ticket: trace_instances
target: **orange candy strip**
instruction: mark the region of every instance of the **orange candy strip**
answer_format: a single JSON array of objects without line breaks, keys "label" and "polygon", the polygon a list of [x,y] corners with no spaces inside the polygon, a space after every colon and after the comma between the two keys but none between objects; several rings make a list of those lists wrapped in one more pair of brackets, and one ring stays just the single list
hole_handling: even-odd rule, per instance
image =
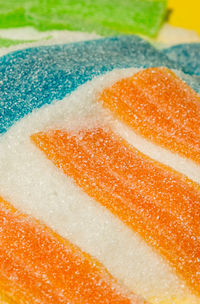
[{"label": "orange candy strip", "polygon": [[77,133],[72,133],[61,130],[51,131],[32,135],[32,140],[58,168],[62,169],[64,173],[73,178],[77,184],[88,194],[116,215],[127,225],[142,236],[146,242],[158,250],[167,259],[177,272],[198,295],[200,295],[200,195],[198,187],[181,175],[156,162],[151,160],[109,131],[98,128],[91,130],[81,131]]},{"label": "orange candy strip", "polygon": [[161,146],[192,160],[200,164],[200,97],[185,83],[172,72],[166,68],[148,68],[137,73],[133,76],[129,78],[123,79],[117,82],[110,88],[105,89],[99,97],[99,101],[102,101],[104,106],[111,110],[114,115],[119,118],[137,133]]},{"label": "orange candy strip", "polygon": [[12,300],[7,303],[28,303],[32,304],[37,303],[49,304],[70,303],[86,303],[90,304],[103,303],[128,304],[132,303],[136,304],[145,303],[136,299],[134,295],[130,294],[123,290],[102,265],[90,256],[57,235],[48,228],[27,216],[20,213],[0,198],[0,289]]}]

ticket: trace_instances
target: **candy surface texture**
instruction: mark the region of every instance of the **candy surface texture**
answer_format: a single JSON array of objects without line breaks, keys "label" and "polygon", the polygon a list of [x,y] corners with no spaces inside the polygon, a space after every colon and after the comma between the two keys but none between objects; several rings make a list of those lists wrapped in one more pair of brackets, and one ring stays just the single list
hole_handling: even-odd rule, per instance
[{"label": "candy surface texture", "polygon": [[0,76],[1,78],[0,89],[2,93],[1,99],[0,118],[0,133],[4,133],[14,123],[37,108],[39,108],[45,104],[49,104],[56,100],[60,100],[73,91],[79,86],[90,80],[95,76],[103,74],[116,68],[144,67],[153,66],[166,66],[170,68],[179,69],[179,66],[165,55],[154,48],[147,42],[136,36],[121,36],[117,37],[63,45],[32,48],[12,53],[0,58]]},{"label": "candy surface texture", "polygon": [[[167,23],[167,0],[98,0],[16,1],[12,3],[0,0],[0,253],[0,304],[7,304],[154,304],[200,304],[200,88],[199,43],[186,43],[199,41],[198,34],[182,28],[178,29]],[[169,7],[174,8],[169,20],[179,26],[178,14],[185,11],[185,2],[169,1]],[[185,28],[190,28],[192,21],[182,15]],[[182,4],[179,13],[174,9]]]},{"label": "candy surface texture", "polygon": [[165,0],[127,0],[126,4],[121,0],[115,0],[111,2],[107,0],[100,1],[96,0],[91,1],[89,0],[78,0],[41,1],[27,1],[23,0],[12,5],[1,0],[0,3],[0,28],[10,28],[26,26],[33,26],[41,30],[60,29],[67,29],[76,31],[95,32],[101,34],[126,33],[140,33],[149,36],[153,36],[157,34],[165,16],[167,1]]},{"label": "candy surface texture", "polygon": [[200,44],[198,43],[190,43],[192,44],[187,44],[177,45],[170,48],[164,49],[163,51],[170,59],[174,60],[183,66],[185,71],[190,74],[200,76]]}]

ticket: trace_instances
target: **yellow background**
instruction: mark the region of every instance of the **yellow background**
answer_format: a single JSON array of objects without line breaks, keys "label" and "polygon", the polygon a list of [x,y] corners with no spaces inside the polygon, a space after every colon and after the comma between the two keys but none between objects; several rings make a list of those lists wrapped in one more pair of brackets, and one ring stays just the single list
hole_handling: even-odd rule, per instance
[{"label": "yellow background", "polygon": [[172,9],[173,9],[173,11],[170,18],[170,22],[172,25],[189,29],[196,30],[200,35],[200,0],[168,0],[168,7]]}]

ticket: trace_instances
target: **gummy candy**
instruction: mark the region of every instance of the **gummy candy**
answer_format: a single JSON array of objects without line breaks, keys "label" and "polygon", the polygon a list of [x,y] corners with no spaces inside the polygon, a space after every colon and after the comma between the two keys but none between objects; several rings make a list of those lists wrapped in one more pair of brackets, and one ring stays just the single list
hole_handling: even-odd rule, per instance
[{"label": "gummy candy", "polygon": [[20,0],[11,4],[4,1],[0,1],[0,28],[29,26],[31,25],[41,30],[56,29],[63,29],[76,30],[90,32],[94,32],[102,34],[125,33],[139,33],[154,37],[157,34],[165,16],[167,1],[165,0],[126,0],[126,3],[122,0],[116,0],[112,1],[106,0],[80,0],[58,0],[44,1],[38,0],[34,1]]},{"label": "gummy candy", "polygon": [[[0,47],[8,47],[14,45],[20,44],[26,42],[21,40],[16,40],[8,39],[0,38]],[[27,41],[30,42],[32,41]]]},{"label": "gummy candy", "polygon": [[164,49],[163,50],[164,53],[171,59],[179,63],[184,69],[184,71],[192,75],[199,75],[200,77],[200,43],[191,43],[189,44],[184,44],[176,45],[172,47]]},{"label": "gummy candy", "polygon": [[60,100],[73,91],[79,86],[90,80],[96,76],[103,74],[116,68],[145,67],[154,66],[165,66],[179,70],[181,67],[171,60],[165,55],[157,50],[147,42],[136,36],[120,36],[118,37],[108,38],[71,44],[32,48],[15,52],[0,58],[0,85],[1,97],[0,120],[0,133],[3,133],[17,121],[34,110],[46,104],[50,104],[55,100]]},{"label": "gummy candy", "polygon": [[0,276],[0,287],[18,303],[58,303],[93,303],[140,304],[145,302],[138,300],[133,294],[127,294],[99,262],[73,245],[68,241],[63,239],[48,228],[38,222],[14,209],[14,208],[0,197],[0,241],[1,239],[0,254],[1,269]]},{"label": "gummy candy", "polygon": [[192,88],[193,88],[193,90],[197,92],[198,95],[200,95],[200,76],[186,74],[179,70],[178,72],[177,70],[173,72],[175,73],[175,74],[185,82]]},{"label": "gummy candy", "polygon": [[[124,303],[142,303],[116,282],[115,278],[136,294],[141,294],[151,303],[199,304],[199,186],[187,179],[182,175],[165,166],[166,164],[178,170],[172,159],[154,161],[126,143],[135,145],[133,138],[129,141],[129,134],[134,133],[123,125],[120,134],[123,139],[116,136],[108,128],[83,130],[81,125],[90,125],[90,118],[96,120],[100,125],[110,119],[111,126],[120,123],[111,112],[106,117],[105,110],[97,101],[99,92],[123,77],[128,77],[137,71],[122,70],[130,67],[142,68],[160,66],[167,66],[173,73],[165,69],[151,69],[155,71],[163,71],[164,81],[169,76],[179,84],[190,99],[184,115],[190,119],[185,121],[177,107],[183,104],[179,97],[177,104],[173,103],[174,108],[164,114],[172,114],[176,111],[183,130],[190,120],[198,141],[199,123],[191,108],[200,101],[198,96],[185,84],[178,80],[174,73],[200,94],[200,77],[183,61],[178,58],[170,59],[166,49],[160,51],[138,37],[130,36],[105,39],[57,46],[38,47],[9,54],[0,59],[0,84],[1,88],[0,113],[0,133],[4,133],[13,125],[9,132],[0,136],[0,149],[1,193],[15,204],[16,210],[2,200],[6,214],[12,217],[16,215],[24,220],[18,230],[13,226],[2,231],[10,242],[0,250],[6,254],[1,260],[9,262],[0,266],[14,266],[15,273],[10,273],[9,281],[0,279],[0,289],[4,289],[6,303],[33,303],[33,289],[38,288],[36,301],[52,293],[51,298],[56,304],[63,300],[63,287],[58,300],[54,298],[58,289],[44,285],[44,293],[41,282],[45,273],[38,272],[38,264],[34,264],[37,254],[27,246],[39,242],[45,247],[45,240],[53,239],[56,248],[73,249],[72,257],[84,256],[91,267],[90,277],[95,291],[106,294],[101,302]],[[193,168],[190,161],[174,154],[178,163],[186,164],[183,174],[199,182],[198,150],[194,157],[194,148],[183,133],[183,139],[193,147],[184,154],[179,144],[175,145],[176,152],[196,161]],[[60,256],[53,260],[54,255],[47,261],[42,259],[43,266],[50,265],[46,270],[50,278],[55,275],[53,283],[58,284],[55,264]],[[27,268],[22,265],[16,269],[17,262],[21,262],[35,271],[30,274],[32,280],[37,276],[34,283],[28,286]],[[45,226],[22,214],[19,210],[29,214],[60,234],[58,236]],[[107,290],[101,290],[102,284],[106,283],[116,301],[107,299]],[[84,296],[76,292],[83,287],[77,279],[73,287],[77,296]],[[156,82],[157,94],[146,86],[151,92],[151,99],[161,93]],[[156,129],[159,118],[154,116],[150,125]],[[99,270],[100,284],[94,280],[95,269]],[[67,129],[65,125],[76,125],[80,132]],[[79,297],[79,302],[88,302],[88,291],[86,286],[85,299]],[[44,238],[44,243],[32,233],[33,229]],[[48,252],[39,248],[38,253],[48,258]],[[9,46],[12,42],[8,39],[3,39],[4,46]],[[56,130],[61,126],[63,131],[45,131],[49,129]],[[115,69],[121,69],[104,76],[102,75]],[[96,299],[92,298],[91,303],[102,303]],[[43,21],[43,15],[38,22],[39,28]],[[173,149],[169,146],[164,157]],[[31,259],[27,260],[25,255],[28,251]],[[35,18],[34,12],[30,10],[31,18]],[[30,142],[30,135],[40,131],[43,132],[33,135]],[[81,84],[86,84],[72,94]],[[6,273],[1,268],[0,277]],[[17,239],[24,233],[25,239]],[[41,302],[46,303],[51,300],[45,299]],[[80,39],[87,37],[81,33]],[[174,137],[179,132],[176,127]],[[70,242],[63,239],[70,237]],[[97,258],[102,264],[96,261],[93,257]],[[71,244],[79,245],[80,249]],[[161,148],[152,144],[157,149]]]},{"label": "gummy candy", "polygon": [[59,169],[62,169],[64,173],[73,178],[77,185],[81,187],[84,191],[116,215],[127,225],[142,236],[146,242],[158,250],[173,266],[193,290],[200,296],[200,274],[199,270],[200,264],[199,255],[200,241],[199,237],[200,197],[199,186],[172,170],[150,159],[115,135],[111,131],[100,128],[95,128],[74,133],[63,130],[51,130],[32,135],[31,139]]},{"label": "gummy candy", "polygon": [[100,96],[98,100],[102,101],[104,106],[109,108],[113,114],[117,116],[139,134],[152,141],[162,146],[194,161],[200,164],[200,107],[199,109],[200,98],[196,93],[167,68],[150,68],[139,72],[127,79],[123,79],[115,84],[110,88],[105,89]]}]

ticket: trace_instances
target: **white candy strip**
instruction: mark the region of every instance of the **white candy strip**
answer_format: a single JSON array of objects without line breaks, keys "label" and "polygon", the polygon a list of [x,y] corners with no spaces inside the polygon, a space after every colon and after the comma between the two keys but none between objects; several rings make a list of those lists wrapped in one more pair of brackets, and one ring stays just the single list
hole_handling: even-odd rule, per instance
[{"label": "white candy strip", "polygon": [[[89,197],[58,169],[30,141],[30,134],[52,128],[80,128],[94,126],[94,124],[106,123],[110,116],[103,117],[106,113],[96,101],[97,94],[105,87],[124,77],[132,75],[137,70],[129,69],[127,70],[117,70],[95,79],[76,90],[72,95],[34,112],[17,123],[0,139],[0,194],[17,208],[24,212],[29,214],[43,222],[58,233],[101,261],[112,275],[136,293],[141,295],[156,304],[167,303],[179,303],[196,304],[200,301],[192,295],[184,284],[173,271],[166,261],[142,240],[139,235],[133,232],[101,205]],[[143,142],[139,143],[139,139],[131,131],[121,134],[132,144],[141,149]],[[147,142],[143,152],[151,156],[152,144]],[[165,151],[168,163],[172,160],[173,168],[177,166],[171,157],[171,153]],[[114,120],[112,124],[117,128],[117,124]],[[161,155],[157,159],[162,160]],[[157,157],[154,151],[153,156]]]}]

